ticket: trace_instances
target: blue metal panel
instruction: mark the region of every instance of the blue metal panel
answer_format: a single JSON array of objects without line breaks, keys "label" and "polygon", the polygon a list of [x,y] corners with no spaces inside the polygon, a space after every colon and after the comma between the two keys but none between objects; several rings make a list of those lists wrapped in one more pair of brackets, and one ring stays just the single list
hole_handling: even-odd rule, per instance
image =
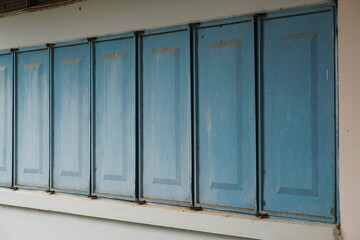
[{"label": "blue metal panel", "polygon": [[155,35],[145,36],[143,39],[143,70],[142,74],[143,88],[142,104],[143,110],[143,163],[142,167],[143,179],[143,187],[142,198],[176,201],[185,204],[190,202],[191,198],[191,122],[190,85],[190,59],[189,36],[187,31],[174,32]]},{"label": "blue metal panel", "polygon": [[327,222],[335,218],[335,144],[334,49],[334,36],[333,15],[331,11],[326,12],[265,20],[262,22],[263,33],[263,114],[264,194],[263,209],[273,214],[293,214],[302,217],[309,215],[320,218]]},{"label": "blue metal panel", "polygon": [[13,81],[13,70],[12,57],[10,53],[6,55],[1,55],[0,58],[0,186],[10,186],[12,183],[12,113]]},{"label": "blue metal panel", "polygon": [[198,202],[205,206],[213,208],[230,208],[245,211],[254,211],[256,207],[256,185],[255,100],[254,53],[253,24],[249,21],[236,24],[198,29],[196,33],[198,44],[197,54],[198,94],[197,100],[198,122]]},{"label": "blue metal panel", "polygon": [[95,139],[96,146],[95,153],[95,193],[135,197],[135,55],[135,41],[132,37],[126,39],[102,42],[95,44],[96,67],[95,66],[96,86],[96,90]]},{"label": "blue metal panel", "polygon": [[49,174],[49,73],[48,75],[49,65],[48,52],[45,48],[45,50],[20,53],[17,56],[18,61],[17,66],[17,112],[16,161],[17,170],[16,185],[22,185],[40,187],[47,187]]},{"label": "blue metal panel", "polygon": [[53,184],[55,189],[63,189],[73,191],[80,191],[84,192],[89,190],[90,162],[90,56],[89,45],[82,45],[54,48],[54,111],[54,143]]}]

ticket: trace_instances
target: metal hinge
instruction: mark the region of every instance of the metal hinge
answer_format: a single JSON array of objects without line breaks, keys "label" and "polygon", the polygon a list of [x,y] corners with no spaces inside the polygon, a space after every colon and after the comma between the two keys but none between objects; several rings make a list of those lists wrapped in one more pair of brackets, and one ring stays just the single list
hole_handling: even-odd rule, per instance
[{"label": "metal hinge", "polygon": [[100,198],[96,195],[94,194],[92,195],[88,195],[88,198],[93,199],[98,199]]},{"label": "metal hinge", "polygon": [[199,26],[201,24],[198,22],[193,22],[195,23],[190,23],[187,25],[191,28]]},{"label": "metal hinge", "polygon": [[263,12],[264,13],[257,13],[252,16],[255,18],[259,18],[268,16],[267,15],[267,14]]},{"label": "metal hinge", "polygon": [[147,203],[145,200],[137,200],[134,202],[140,205],[143,205]]},{"label": "metal hinge", "polygon": [[269,217],[268,213],[262,212],[257,212],[256,211],[255,216],[261,219],[268,218],[269,218]]},{"label": "metal hinge", "polygon": [[201,211],[204,209],[200,206],[192,206],[191,205],[190,210],[197,211]]},{"label": "metal hinge", "polygon": [[89,42],[92,42],[96,40],[98,38],[96,37],[91,37],[87,38],[88,43]]},{"label": "metal hinge", "polygon": [[46,192],[50,194],[55,194],[55,190],[51,189],[47,189]]}]

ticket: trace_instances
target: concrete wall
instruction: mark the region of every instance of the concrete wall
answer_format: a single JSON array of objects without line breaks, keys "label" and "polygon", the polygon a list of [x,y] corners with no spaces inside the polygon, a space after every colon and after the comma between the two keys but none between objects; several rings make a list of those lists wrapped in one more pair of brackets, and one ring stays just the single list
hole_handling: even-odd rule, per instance
[{"label": "concrete wall", "polygon": [[211,19],[243,14],[313,4],[327,1],[321,0],[229,0],[223,1],[215,0],[108,0],[89,0],[69,5],[64,7],[7,17],[0,19],[0,29],[1,33],[0,44],[0,49],[45,43],[57,41],[76,39],[85,37],[103,35],[111,33],[119,33],[136,30],[176,25],[184,23],[195,22],[200,20]]},{"label": "concrete wall", "polygon": [[[320,3],[324,0],[211,0],[89,0],[57,8],[7,17],[0,19],[0,49],[19,47],[107,34],[174,25],[249,13],[259,12]],[[345,240],[355,240],[360,239],[360,223],[358,219],[360,212],[360,194],[358,188],[360,181],[360,106],[360,78],[356,71],[360,68],[360,8],[360,0],[339,0],[339,75],[340,119],[340,182],[341,218],[343,236]],[[228,239],[223,236],[212,235],[133,224],[122,223],[92,218],[9,207],[0,206],[0,239],[8,240],[31,239],[112,239],[116,236],[137,239],[143,238],[152,239]]]},{"label": "concrete wall", "polygon": [[359,190],[360,176],[360,109],[359,105],[360,101],[360,76],[359,72],[360,68],[360,0],[339,0],[339,17],[338,21],[339,25],[339,89],[340,133],[340,150],[339,148],[340,159],[339,163],[340,167],[340,208],[341,216],[342,234],[345,240],[355,240],[360,239],[360,221],[359,217],[360,211],[360,190]]},{"label": "concrete wall", "polygon": [[65,214],[50,213],[41,211],[19,208],[0,206],[0,239],[5,240],[85,240],[131,239],[166,240],[182,240],[186,239],[207,240],[230,240],[241,239],[232,237],[228,237],[221,235],[210,234],[165,228],[122,222],[77,216]]}]

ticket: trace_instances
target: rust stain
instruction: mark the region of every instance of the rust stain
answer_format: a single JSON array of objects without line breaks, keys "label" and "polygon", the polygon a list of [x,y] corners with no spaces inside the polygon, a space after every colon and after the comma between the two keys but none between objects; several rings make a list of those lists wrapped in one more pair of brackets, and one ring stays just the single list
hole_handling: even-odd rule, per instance
[{"label": "rust stain", "polygon": [[24,64],[24,67],[27,68],[34,68],[38,67],[43,63],[41,62],[34,62],[32,63]]},{"label": "rust stain", "polygon": [[304,32],[306,33],[301,33],[289,35],[280,36],[277,38],[281,41],[286,41],[297,40],[311,38],[315,35],[313,32]]},{"label": "rust stain", "polygon": [[179,48],[177,45],[176,47],[172,47],[172,48],[167,47],[160,49],[153,49],[152,52],[154,54],[161,54],[172,53],[176,52]]},{"label": "rust stain", "polygon": [[239,40],[233,40],[231,41],[222,41],[214,43],[211,43],[210,46],[212,48],[223,48],[228,47],[235,46],[241,41]]},{"label": "rust stain", "polygon": [[103,56],[104,59],[108,59],[121,58],[127,55],[127,53],[125,52],[121,52],[123,53],[113,53],[107,54]]},{"label": "rust stain", "polygon": [[297,213],[293,213],[278,211],[272,211],[263,209],[265,210],[263,211],[266,211],[270,213],[284,214],[288,214],[292,215],[301,216],[313,218],[329,219],[332,219],[332,217],[327,217],[315,215],[310,215]]},{"label": "rust stain", "polygon": [[62,64],[68,64],[80,62],[82,59],[83,58],[73,58],[69,59],[64,59],[62,60]]}]

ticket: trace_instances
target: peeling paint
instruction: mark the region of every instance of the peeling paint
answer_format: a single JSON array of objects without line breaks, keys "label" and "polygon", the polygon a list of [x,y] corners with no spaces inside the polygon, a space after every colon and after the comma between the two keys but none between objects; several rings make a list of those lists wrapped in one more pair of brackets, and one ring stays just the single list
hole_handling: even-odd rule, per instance
[{"label": "peeling paint", "polygon": [[61,63],[64,64],[68,64],[80,62],[82,60],[82,56],[81,58],[75,58],[67,59],[63,59]]},{"label": "peeling paint", "polygon": [[34,63],[24,64],[25,69],[26,68],[34,68],[38,67],[43,63],[41,62],[32,62]]},{"label": "peeling paint", "polygon": [[102,58],[107,59],[112,59],[125,57],[127,54],[126,52],[123,52],[119,53],[112,53],[104,55],[104,57]]},{"label": "peeling paint", "polygon": [[228,47],[235,46],[238,44],[239,44],[240,40],[233,40],[231,41],[222,41],[210,44],[210,47],[213,48],[224,48]]},{"label": "peeling paint", "polygon": [[160,49],[153,49],[152,52],[154,54],[161,54],[172,53],[176,52],[179,48],[177,45],[176,47],[172,47],[172,48],[167,47]]}]

